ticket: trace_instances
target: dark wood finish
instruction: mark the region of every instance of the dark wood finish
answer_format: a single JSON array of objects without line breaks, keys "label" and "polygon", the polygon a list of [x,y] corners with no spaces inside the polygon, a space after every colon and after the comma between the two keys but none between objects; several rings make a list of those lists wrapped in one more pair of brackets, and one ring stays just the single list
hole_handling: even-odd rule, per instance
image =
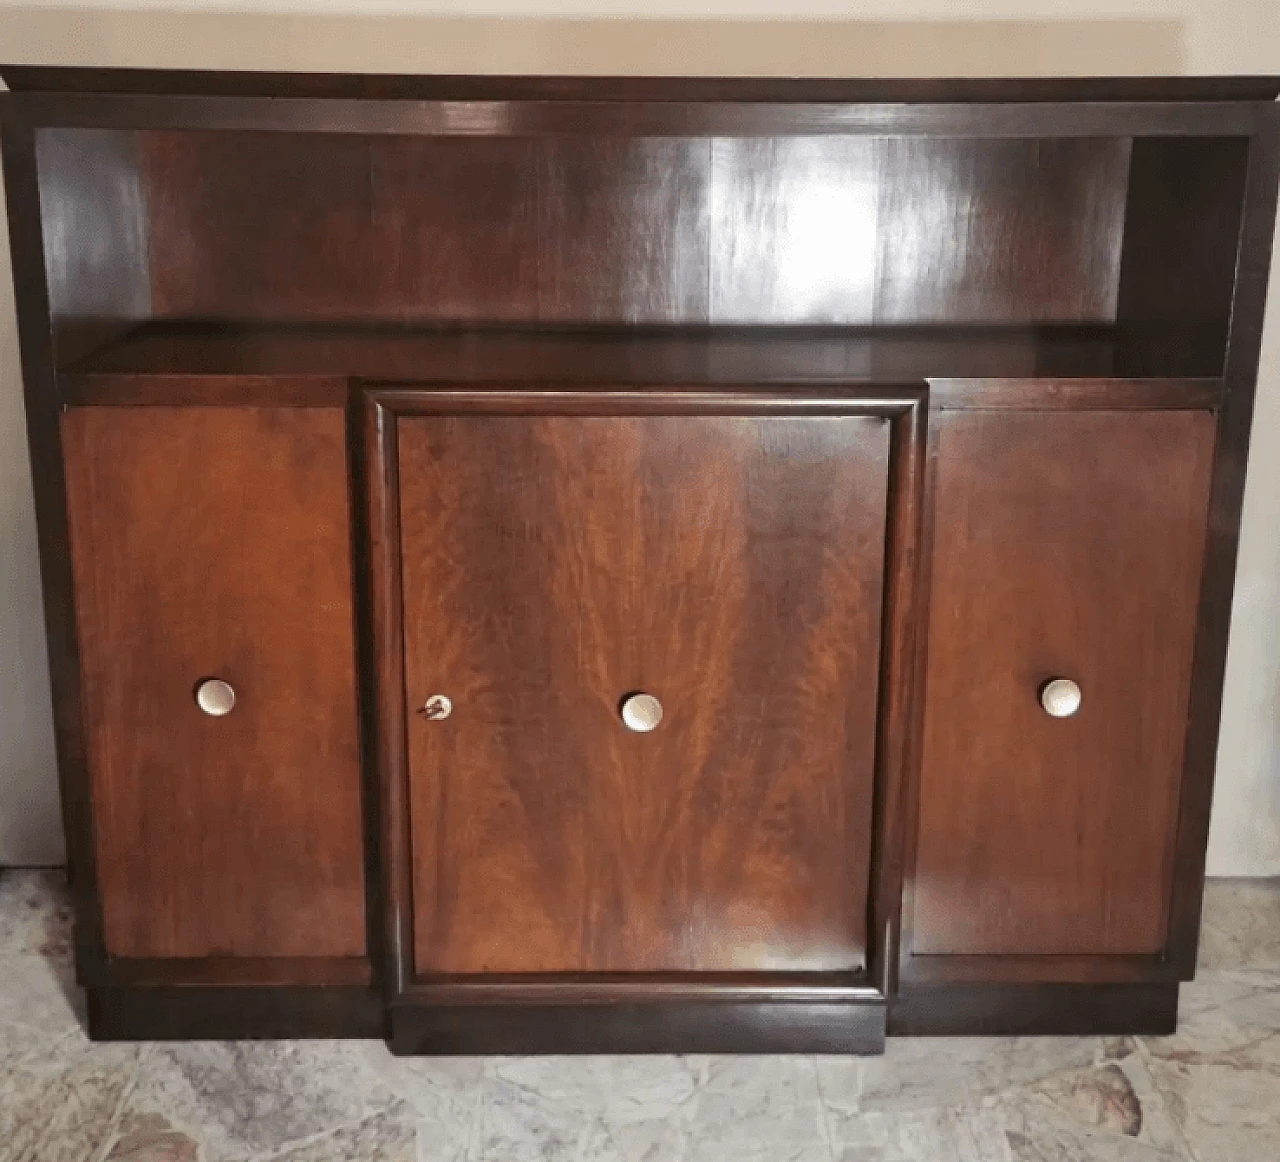
[{"label": "dark wood finish", "polygon": [[81,979],[92,975],[103,962],[103,923],[80,681],[80,657],[77,637],[62,446],[55,375],[51,312],[48,297],[34,134],[0,98],[0,128],[23,383],[27,435],[32,474],[52,699],[53,721],[66,848],[68,882],[76,913],[75,943],[77,972]]},{"label": "dark wood finish", "polygon": [[538,319],[555,323],[619,323],[638,324],[704,322],[709,318],[708,258],[711,141],[648,138],[633,141],[550,139],[544,152],[539,228],[540,274]]},{"label": "dark wood finish", "polygon": [[885,998],[876,986],[859,982],[860,973],[823,971],[777,972],[746,971],[676,972],[626,972],[530,973],[437,974],[407,990],[405,998],[437,1005],[499,1003],[576,1004],[651,1003],[696,1000],[729,1002],[881,1004]]},{"label": "dark wood finish", "polygon": [[540,253],[539,240],[540,143],[528,140],[509,142],[479,139],[396,138],[367,144],[372,175],[372,193],[368,315],[409,321],[423,318],[491,322],[527,320],[538,316]]},{"label": "dark wood finish", "polygon": [[351,390],[349,379],[326,376],[227,375],[71,374],[58,377],[62,400],[66,406],[135,406],[291,407],[341,408],[347,403]]},{"label": "dark wood finish", "polygon": [[407,773],[407,718],[405,701],[402,575],[400,564],[400,496],[395,415],[367,394],[364,403],[364,473],[368,537],[367,562],[370,582],[373,670],[365,676],[373,691],[372,731],[378,781],[379,824],[378,837],[382,860],[383,988],[388,1004],[403,994],[413,978],[412,890]]},{"label": "dark wood finish", "polygon": [[393,1006],[390,1011],[389,1049],[397,1055],[555,1054],[616,1053],[787,1053],[878,1054],[884,1050],[885,1004],[870,1005],[693,1001],[656,1004],[614,1003],[609,1004],[519,1005]]},{"label": "dark wood finish", "polygon": [[367,310],[381,254],[370,243],[368,224],[374,212],[369,143],[356,136],[333,136],[320,139],[318,149],[305,138],[254,133],[143,133],[140,144],[150,222],[152,308],[156,316],[319,319],[348,317],[354,300]]},{"label": "dark wood finish", "polygon": [[273,957],[113,958],[108,960],[99,983],[105,987],[226,986],[369,986],[373,983],[370,962],[364,957],[301,956],[297,957]]},{"label": "dark wood finish", "polygon": [[1204,336],[1218,351],[1224,348],[1232,308],[1237,250],[1250,145],[1248,138],[1231,137],[1220,139],[1136,139],[1133,149],[1123,243],[1121,277],[1115,315],[1132,338],[1118,371],[1127,374],[1140,370],[1149,352],[1159,349],[1171,324],[1181,324]]},{"label": "dark wood finish", "polygon": [[1273,101],[1280,95],[1280,80],[1271,76],[1206,76],[1035,78],[784,78],[624,77],[419,75],[100,68],[0,65],[0,75],[11,90],[90,93],[119,92],[165,95],[221,95],[313,98],[454,100],[458,101],[583,99],[610,100],[888,102],[892,103],[1136,101],[1140,102]]},{"label": "dark wood finish", "polygon": [[88,352],[150,316],[151,292],[147,254],[149,225],[139,174],[135,135],[91,130],[73,130],[41,134],[36,143],[50,308],[55,321],[54,340],[58,360],[64,363]]},{"label": "dark wood finish", "polygon": [[[1059,390],[1093,394],[1099,401],[1142,398],[1142,378],[1116,378],[1118,363],[1131,363],[1129,337],[1115,327],[764,328],[441,330],[365,327],[214,326],[170,323],[149,325],[67,369],[77,377],[125,376],[118,386],[105,381],[97,391],[127,389],[136,375],[166,375],[299,378],[344,375],[365,379],[431,382],[627,383],[637,385],[774,383],[816,381],[886,383],[931,380],[936,392],[969,392],[965,403],[978,402],[977,392],[1000,389],[1006,401],[1025,387],[998,381],[1063,380]],[[1148,377],[1210,379],[1221,376],[1223,352],[1194,331],[1170,327],[1157,348],[1145,348],[1143,370]]]},{"label": "dark wood finish", "polygon": [[1130,145],[1123,137],[1055,141],[824,137],[686,138],[432,138],[166,131],[137,133],[150,220],[152,305],[156,317],[199,318],[642,324],[1106,324],[1115,318]]},{"label": "dark wood finish", "polygon": [[891,995],[896,977],[900,930],[899,904],[903,883],[902,849],[907,818],[904,774],[910,759],[913,697],[918,680],[916,643],[923,610],[919,574],[926,543],[922,538],[926,466],[927,414],[922,397],[897,423],[890,464],[890,509],[886,545],[887,577],[881,640],[881,706],[877,723],[873,853],[870,884],[872,937],[871,977],[882,996]]},{"label": "dark wood finish", "polygon": [[879,196],[874,321],[884,324],[1099,323],[1114,320],[1130,145],[1123,136],[1061,140],[943,141],[921,138],[883,138],[883,188]]},{"label": "dark wood finish", "polygon": [[[64,412],[63,427],[84,692],[106,952],[121,957],[359,957],[366,952],[343,413],[338,410],[85,408]],[[211,675],[225,679],[239,692],[231,715],[215,720],[201,713],[193,700],[196,684]]]},{"label": "dark wood finish", "polygon": [[377,994],[366,988],[300,985],[289,987],[157,987],[135,988],[92,987],[87,990],[88,1033],[98,1041],[338,1038],[370,1038],[382,1036],[388,1031],[385,1011]]},{"label": "dark wood finish", "polygon": [[1176,840],[1167,954],[1185,980],[1194,974],[1201,914],[1205,862],[1229,628],[1251,422],[1259,362],[1280,175],[1280,108],[1272,108],[1263,130],[1251,145],[1245,191],[1244,214],[1237,250],[1235,286],[1225,372],[1228,395],[1219,422],[1208,517],[1208,530],[1196,623],[1193,674],[1185,744],[1185,769]]},{"label": "dark wood finish", "polygon": [[565,135],[630,137],[881,136],[892,135],[971,138],[1251,135],[1272,101],[1134,101],[906,104],[883,101],[860,103],[715,100],[692,103],[675,100],[613,101],[603,97],[557,100],[437,100],[350,98],[298,100],[250,96],[204,96],[181,98],[113,92],[84,95],[54,91],[30,91],[10,95],[25,117],[35,127],[172,129],[401,136],[532,137]]},{"label": "dark wood finish", "polygon": [[[885,419],[699,418],[454,417],[401,419],[399,441],[406,695],[411,713],[435,691],[448,693],[457,709],[446,723],[409,718],[410,813],[428,824],[413,829],[415,967],[418,972],[852,970],[865,965],[875,718],[888,478],[889,426]],[[636,689],[658,694],[667,714],[652,736],[632,735],[619,722],[619,701]]]},{"label": "dark wood finish", "polygon": [[876,271],[877,209],[884,149],[879,139],[837,138],[784,138],[718,139],[711,142],[713,180],[710,247],[711,319],[717,323],[776,323],[863,324],[872,322]]},{"label": "dark wood finish", "polygon": [[[855,80],[302,76],[17,68],[0,114],[77,939],[95,1034],[210,1035],[377,1031],[394,1020],[400,1050],[877,1048],[888,1023],[902,1032],[1162,1031],[1172,1026],[1178,981],[1192,975],[1242,491],[1280,167],[1276,78]],[[684,514],[716,504],[717,439],[702,462],[689,433],[841,431],[855,414],[883,436],[838,469],[851,480],[873,469],[883,503],[880,594],[854,637],[876,655],[834,666],[857,672],[864,762],[857,777],[815,779],[769,840],[858,824],[856,842],[793,857],[776,896],[842,922],[832,973],[636,972],[624,924],[609,928],[617,972],[415,976],[413,850],[423,824],[410,782],[401,583],[400,433],[507,430],[527,469],[535,434],[660,431],[686,462],[628,481],[619,466],[580,464],[530,482],[528,501],[574,495],[590,511],[662,495]],[[343,692],[343,720],[271,736],[254,789],[273,807],[255,815],[241,781],[207,779],[206,751],[180,757],[201,778],[169,781],[144,804],[119,792],[145,765],[102,760],[113,717],[150,715],[179,684],[151,695],[128,675],[219,623],[181,620],[161,597],[203,561],[227,608],[273,595],[304,606],[320,576],[339,581],[339,597],[299,628],[282,614],[258,638],[282,651],[330,633],[327,690]],[[989,667],[1020,625],[1035,663],[1087,662],[1086,709],[1048,738],[1034,701],[1001,722],[954,677]],[[661,903],[660,869],[705,871],[715,825],[660,862],[623,861],[633,837],[604,828],[589,848],[554,847],[573,810],[524,843],[552,852],[542,866],[614,867],[592,884]],[[118,918],[122,883],[148,859],[190,852],[192,873],[148,878],[136,899],[172,897],[206,874],[210,905],[142,917],[169,944],[108,957],[102,903]],[[792,517],[817,505],[825,470],[796,451],[748,478],[737,512]],[[273,503],[329,523],[317,567],[300,572],[278,536],[235,584],[218,582]],[[236,427],[268,418],[291,432],[323,427],[325,451],[294,467],[307,496],[274,481],[279,462]],[[698,755],[663,765],[652,785],[549,778],[531,786],[585,802],[603,787],[643,823],[644,792],[676,785]],[[76,615],[114,588],[137,623],[108,674],[101,632],[89,633],[82,665]],[[100,433],[160,429],[204,429],[203,476],[158,438],[111,442]],[[816,602],[837,565],[814,549],[771,572]],[[345,919],[310,930],[294,914],[323,911],[315,868],[343,867]],[[111,744],[191,749],[182,716],[168,713]],[[472,440],[480,463],[454,469],[492,499],[521,475]],[[596,598],[537,628],[550,642],[621,616]],[[550,542],[527,574],[535,593],[574,559]],[[691,599],[703,586],[630,576],[626,592]],[[693,534],[650,520],[652,553],[682,554]],[[857,784],[850,815],[819,819],[824,788]],[[764,690],[765,664],[742,679],[713,666],[707,688]],[[174,791],[205,794],[213,812],[174,825]],[[723,759],[740,753],[725,715],[700,717]],[[793,642],[777,620],[755,635],[785,669]],[[337,731],[332,757],[296,777],[294,757]],[[226,837],[271,841],[257,875]],[[955,433],[997,433],[971,440],[965,473],[950,469]],[[808,660],[846,655],[854,638],[832,632]],[[471,561],[483,545],[514,534],[472,521]],[[203,924],[239,937],[178,946]],[[470,619],[499,647],[504,614]],[[80,454],[89,432],[101,447],[92,483]],[[587,730],[557,741],[567,755],[599,743]],[[1130,675],[1121,696],[1097,698],[1106,674]],[[756,791],[766,754],[737,764]],[[722,942],[730,956],[753,940],[746,924]],[[802,740],[810,753],[839,744],[816,729]],[[272,917],[288,890],[297,896],[287,924]],[[746,584],[723,554],[724,590]],[[632,543],[612,525],[595,545]]]},{"label": "dark wood finish", "polygon": [[[910,948],[915,955],[1156,954],[1165,947],[1176,820],[1215,423],[1205,412],[940,415],[926,706]],[[1058,675],[1078,681],[1085,695],[1078,716],[1055,721],[1038,704],[1039,687]]]},{"label": "dark wood finish", "polygon": [[1177,984],[984,984],[915,985],[903,989],[891,1005],[888,1017],[888,1034],[898,1036],[972,1036],[1089,1035],[1105,1029],[1111,1035],[1163,1036],[1175,1032],[1179,989]]},{"label": "dark wood finish", "polygon": [[1011,378],[1002,379],[983,378],[963,379],[940,378],[930,380],[930,402],[932,407],[953,410],[1021,410],[1037,412],[1059,410],[1216,410],[1225,401],[1225,386],[1221,378],[1122,378],[1102,377],[1073,379],[1045,377],[1030,379]]}]

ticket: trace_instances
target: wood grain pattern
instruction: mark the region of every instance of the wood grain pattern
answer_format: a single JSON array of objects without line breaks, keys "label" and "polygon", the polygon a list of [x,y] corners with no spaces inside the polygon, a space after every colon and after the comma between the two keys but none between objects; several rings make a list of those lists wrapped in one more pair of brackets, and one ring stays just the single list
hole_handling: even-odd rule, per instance
[{"label": "wood grain pattern", "polygon": [[944,142],[928,139],[885,139],[876,254],[875,320],[883,324],[942,322],[957,324],[1081,323],[1112,321],[1115,317],[1130,146],[1126,138]]},{"label": "wood grain pattern", "polygon": [[150,223],[153,312],[156,317],[311,319],[343,319],[369,312],[377,254],[369,235],[373,204],[369,143],[355,136],[332,135],[315,139],[250,133],[143,133],[139,134]]},{"label": "wood grain pattern", "polygon": [[[1236,549],[1280,166],[1280,83],[1272,78],[861,80],[338,76],[6,68],[0,119],[77,941],[95,1037],[389,1032],[398,1050],[876,1049],[888,1018],[896,1032],[1161,1032],[1174,1021],[1177,981],[1193,974]],[[436,639],[406,642],[401,627],[396,425],[458,436],[404,510],[446,548],[410,595],[418,625],[451,626],[441,657],[466,646],[465,701],[446,724],[405,720],[403,647],[417,650],[423,696]],[[188,729],[193,662],[224,643],[283,699],[256,727],[242,714]],[[623,736],[600,685],[653,675],[680,697],[655,736]],[[1081,717],[1051,725],[1034,706],[1037,681],[1071,664],[1088,678]],[[834,552],[863,527],[829,495],[862,482],[887,573],[869,576],[870,551]],[[444,812],[425,815],[403,766],[429,747]],[[301,572],[267,510],[313,530],[316,559]],[[877,385],[929,383],[929,412],[898,397],[876,410]],[[289,684],[280,659],[302,650],[319,693]],[[832,580],[841,569],[878,591],[859,603]],[[916,621],[940,563],[932,625]],[[533,434],[488,442],[491,423]],[[810,432],[856,432],[827,450]],[[450,736],[477,758],[450,766]],[[230,759],[210,741],[241,729]],[[796,537],[754,534],[801,520]]]},{"label": "wood grain pattern", "polygon": [[[88,408],[66,411],[63,423],[84,697],[107,953],[119,957],[356,957],[365,955],[365,912],[343,414],[339,409],[244,409]],[[232,714],[218,720],[199,713],[192,694],[198,681],[211,675],[232,683],[238,699]]]},{"label": "wood grain pattern", "polygon": [[878,223],[877,216],[883,147],[879,140],[830,138],[766,139],[718,139],[712,142],[711,275],[711,318],[715,323],[866,324],[872,320]]},{"label": "wood grain pattern", "polygon": [[[874,418],[644,417],[458,417],[401,418],[399,439],[406,690],[411,713],[436,691],[454,699],[453,717],[439,723],[408,716],[415,962],[418,973],[710,970],[848,970],[864,962],[888,457],[888,423]],[[651,735],[629,734],[618,721],[619,700],[635,689],[656,693],[667,712]]]},{"label": "wood grain pattern", "polygon": [[539,163],[546,149],[534,140],[504,141],[399,137],[369,144],[374,199],[368,223],[358,224],[373,255],[367,306],[352,302],[345,313],[406,321],[427,319],[478,322],[525,321],[537,317],[541,255],[539,244]]},{"label": "wood grain pattern", "polygon": [[[912,928],[915,954],[1156,954],[1165,944],[1176,819],[1215,426],[1206,412],[1156,413],[943,413],[940,424],[927,685]],[[1072,719],[1055,720],[1038,705],[1039,686],[1056,675],[1070,677],[1083,688],[1083,707]]]},{"label": "wood grain pattern", "polygon": [[651,324],[1104,324],[1114,321],[1130,147],[1125,137],[1057,141],[846,137],[614,138],[604,135],[495,139],[147,132],[140,134],[146,164],[156,316],[261,320]]},{"label": "wood grain pattern", "polygon": [[543,148],[539,248],[541,268],[538,319],[555,323],[702,323],[708,319],[708,203],[711,142],[662,138],[621,141],[605,139],[552,139]]}]

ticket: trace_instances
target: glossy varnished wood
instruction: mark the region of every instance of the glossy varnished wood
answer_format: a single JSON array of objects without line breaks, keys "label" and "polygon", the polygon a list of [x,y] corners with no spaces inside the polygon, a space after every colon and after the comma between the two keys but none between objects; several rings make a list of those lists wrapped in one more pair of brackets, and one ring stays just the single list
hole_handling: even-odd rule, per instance
[{"label": "glossy varnished wood", "polygon": [[[112,376],[124,377],[116,389],[142,391],[134,376],[223,376],[278,379],[288,387],[299,377],[351,376],[369,380],[556,383],[566,385],[612,382],[640,385],[774,383],[816,381],[887,383],[930,380],[935,400],[959,392],[965,403],[977,403],[993,392],[1001,404],[1050,398],[1053,393],[1090,393],[1099,403],[1143,401],[1144,383],[1151,379],[1218,379],[1222,370],[1223,349],[1193,329],[1168,326],[1153,348],[1142,333],[1142,377],[1135,374],[1130,336],[1121,328],[1106,326],[811,328],[788,327],[447,329],[359,326],[220,325],[157,322],[143,326],[66,369],[77,380],[100,380],[72,390],[110,393]],[[1037,380],[1062,380],[1037,393]],[[1146,393],[1146,402],[1158,403],[1161,390]],[[1207,385],[1191,383],[1187,389],[1202,393]]]},{"label": "glossy varnished wood", "polygon": [[1244,186],[1244,214],[1238,243],[1225,372],[1228,397],[1220,416],[1209,507],[1208,532],[1195,633],[1195,657],[1186,735],[1186,764],[1176,838],[1168,955],[1184,980],[1194,975],[1201,914],[1205,865],[1226,660],[1251,425],[1261,352],[1268,280],[1273,251],[1277,195],[1280,185],[1280,107],[1273,106],[1260,134],[1251,143]]},{"label": "glossy varnished wood", "polygon": [[[1056,141],[865,137],[621,138],[608,136],[453,138],[145,131],[119,136],[118,149],[138,154],[147,213],[153,310],[157,317],[465,322],[748,324],[1106,324],[1115,318],[1130,145],[1123,136]],[[49,136],[67,154],[112,134],[70,131]]]},{"label": "glossy varnished wood", "polygon": [[[1173,852],[1191,671],[1194,614],[1200,581],[1216,420],[1208,412],[991,414],[940,415],[923,750],[910,948],[916,956],[1160,953],[1166,944]],[[1074,679],[1084,690],[1077,716],[1057,721],[1037,701],[1040,685],[1058,675]]]},{"label": "glossy varnished wood", "polygon": [[469,100],[526,100],[530,99],[671,100],[883,101],[897,103],[952,101],[996,102],[1131,101],[1271,101],[1280,95],[1280,81],[1270,76],[1232,76],[960,78],[798,78],[421,75],[59,67],[0,64],[0,73],[11,90],[81,93],[121,92],[166,95],[247,95],[301,98],[355,98]]},{"label": "glossy varnished wood", "polygon": [[[399,1051],[875,1049],[889,1027],[904,1032],[1167,1032],[1176,1011],[1176,982],[1193,972],[1230,602],[1280,160],[1275,79],[743,80],[685,78],[358,77],[148,71],[0,69],[17,92],[0,95],[6,177],[79,959],[95,1036],[236,1036],[381,1031]],[[888,432],[872,457],[884,487],[871,778],[860,783],[868,852],[832,842],[851,817],[817,818],[830,784],[799,770],[803,807],[784,816],[823,841],[791,853],[766,904],[823,899],[850,868],[860,916],[840,929],[830,908],[810,931],[834,932],[839,973],[688,969],[653,976],[624,962],[656,942],[618,922],[597,927],[617,971],[415,975],[418,807],[405,742],[425,723],[406,719],[399,435],[412,424],[528,425],[531,432],[608,422],[618,431],[680,423],[680,432],[848,424],[851,410]],[[348,568],[344,602],[294,631],[285,615],[256,639],[272,647],[328,628],[330,613],[346,625],[349,730],[341,753],[352,775],[296,795],[285,770],[305,743],[271,737],[265,815],[236,807],[243,783],[165,782],[134,818],[164,819],[181,793],[207,788],[213,826],[167,828],[160,842],[121,842],[119,780],[104,808],[99,739],[112,714],[151,714],[150,696],[104,711],[102,640],[86,636],[81,660],[76,604],[96,599],[73,575],[67,513],[79,530],[89,494],[79,470],[65,499],[59,416],[94,429],[204,413],[218,426],[205,445],[212,480],[241,466],[246,490],[204,499],[158,450],[105,459],[97,505],[148,491],[89,555],[122,594],[122,610],[159,566],[237,562],[245,515],[279,496],[266,451],[212,417],[269,411],[286,426],[334,422],[346,445],[298,470],[328,516],[356,517],[325,538],[327,568]],[[601,868],[616,901],[662,901],[656,867],[716,871],[715,839],[746,816],[722,813],[661,863],[629,858],[644,847],[644,782],[575,783],[568,773],[522,788],[561,794],[557,807],[586,788],[627,823],[576,851],[573,810],[551,813],[549,831],[479,855]],[[256,933],[247,945],[109,956],[102,906],[153,850],[168,860],[183,842],[234,890],[212,889],[203,923]],[[1055,727],[1099,726],[1075,745],[1014,718],[974,725],[993,703],[955,678],[1007,653],[1093,667],[1081,716]],[[281,885],[310,884],[318,867],[364,868],[367,927],[354,905],[300,950],[304,925],[274,922]],[[822,477],[802,454],[739,495],[743,512],[808,511]],[[699,467],[693,448],[678,467],[619,481],[577,470],[583,510],[681,482]],[[152,624],[114,653],[195,640],[216,618],[188,625],[151,600]],[[141,888],[157,931],[197,866]],[[253,592],[306,598],[313,573],[283,562]],[[807,600],[830,590],[828,560],[794,554]],[[480,496],[502,477],[485,447],[458,470]],[[555,545],[526,570],[534,601],[564,571]],[[471,620],[501,676],[504,611]],[[730,759],[741,740],[723,713],[702,731]],[[1018,486],[1079,493],[1080,503],[1022,505]],[[221,836],[272,849],[258,878]],[[955,431],[997,433],[969,440],[970,468],[948,471]],[[579,584],[593,624],[626,612]],[[772,623],[770,663],[790,665],[783,623]],[[689,511],[717,503],[715,490],[677,489]],[[737,763],[754,795],[767,754]],[[562,489],[535,480],[526,503],[559,501]],[[1126,687],[1102,705],[1090,694],[1117,674]],[[252,950],[268,926],[292,949]],[[103,818],[114,852],[99,884]],[[668,586],[672,605],[701,593],[697,585]],[[769,838],[802,830],[761,815]],[[472,545],[514,534],[494,521]],[[723,943],[749,946],[750,922]],[[809,750],[839,744],[815,728]]]},{"label": "glossy varnished wood", "polygon": [[1250,142],[1246,137],[1184,140],[1141,138],[1133,142],[1123,242],[1116,245],[1123,258],[1115,315],[1132,339],[1116,371],[1135,375],[1167,339],[1168,325],[1178,323],[1206,337],[1219,352],[1224,348],[1231,316]]},{"label": "glossy varnished wood", "polygon": [[444,1007],[392,1006],[388,1042],[393,1053],[443,1055],[635,1053],[797,1053],[876,1054],[884,1052],[885,1004],[701,1001],[690,1002],[581,1004],[459,1005]]},{"label": "glossy varnished wood", "polygon": [[[366,949],[343,413],[336,409],[85,409],[66,411],[63,423],[84,694],[107,954],[118,957],[362,957]],[[196,683],[212,675],[226,680],[237,690],[237,705],[225,719],[202,715],[193,698]]]},{"label": "glossy varnished wood", "polygon": [[347,318],[355,302],[368,311],[379,256],[369,240],[368,225],[374,213],[369,144],[356,136],[322,137],[319,149],[300,138],[257,134],[143,133],[139,145],[150,224],[150,271],[153,313],[157,316],[222,317],[230,311],[238,318]]},{"label": "glossy varnished wood", "polygon": [[76,912],[75,940],[77,973],[83,978],[95,972],[104,960],[102,912],[80,680],[80,659],[76,620],[50,301],[48,295],[35,136],[28,126],[13,116],[0,96],[0,137],[13,270],[28,446],[31,463],[52,701],[53,721],[67,855],[68,881]]},{"label": "glossy varnished wood", "polygon": [[255,96],[200,95],[182,99],[125,92],[84,94],[53,90],[14,94],[12,98],[30,124],[39,127],[132,128],[140,124],[165,129],[403,136],[512,137],[565,135],[630,137],[821,136],[1050,137],[1251,135],[1273,100],[1191,101],[966,102],[958,99],[928,103],[709,99],[705,101],[651,99],[622,102],[591,93],[569,99],[501,98],[470,100],[336,97],[314,100]]},{"label": "glossy varnished wood", "polygon": [[106,131],[70,131],[37,137],[41,213],[44,229],[50,310],[55,321],[55,351],[60,362],[67,362],[105,343],[150,316],[151,300],[147,206],[139,170],[136,136]]},{"label": "glossy varnished wood", "polygon": [[883,181],[880,199],[874,315],[877,323],[1027,324],[1104,322],[1114,320],[1130,146],[1123,136],[1061,140],[976,140],[957,143],[924,138],[883,139]]},{"label": "glossy varnished wood", "polygon": [[711,141],[653,138],[632,141],[600,140],[551,139],[543,152],[540,204],[540,285],[538,318],[551,323],[614,322],[633,324],[704,322],[709,318],[708,254],[710,242]]},{"label": "glossy varnished wood", "polygon": [[[883,418],[558,417],[402,417],[398,456],[413,857],[415,965],[418,972],[854,969],[864,965],[889,442]],[[618,719],[621,698],[638,689],[657,694],[667,713],[653,735],[630,734]],[[436,691],[454,699],[453,717],[433,723],[415,712]]]}]

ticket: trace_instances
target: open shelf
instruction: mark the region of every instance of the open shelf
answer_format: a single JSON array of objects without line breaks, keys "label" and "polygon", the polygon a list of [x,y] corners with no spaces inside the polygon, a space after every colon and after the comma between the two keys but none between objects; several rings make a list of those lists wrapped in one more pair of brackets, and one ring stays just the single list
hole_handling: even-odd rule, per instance
[{"label": "open shelf", "polygon": [[752,328],[413,329],[371,326],[309,326],[151,323],[140,326],[64,369],[67,384],[93,380],[97,391],[109,391],[116,377],[161,376],[210,377],[261,376],[446,383],[681,384],[778,384],[823,381],[899,383],[931,382],[937,391],[961,391],[960,381],[1088,379],[1216,380],[1221,372],[1221,350],[1210,337],[1186,329],[1139,336],[1114,327]]}]

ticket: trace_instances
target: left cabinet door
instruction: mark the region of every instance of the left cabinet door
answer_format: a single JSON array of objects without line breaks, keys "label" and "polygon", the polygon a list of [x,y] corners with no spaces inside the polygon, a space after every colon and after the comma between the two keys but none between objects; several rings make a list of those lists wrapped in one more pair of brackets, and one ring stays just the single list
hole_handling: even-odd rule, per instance
[{"label": "left cabinet door", "polygon": [[77,407],[63,414],[63,438],[97,867],[107,956],[121,958],[362,958],[367,950],[345,426],[341,408]]}]

